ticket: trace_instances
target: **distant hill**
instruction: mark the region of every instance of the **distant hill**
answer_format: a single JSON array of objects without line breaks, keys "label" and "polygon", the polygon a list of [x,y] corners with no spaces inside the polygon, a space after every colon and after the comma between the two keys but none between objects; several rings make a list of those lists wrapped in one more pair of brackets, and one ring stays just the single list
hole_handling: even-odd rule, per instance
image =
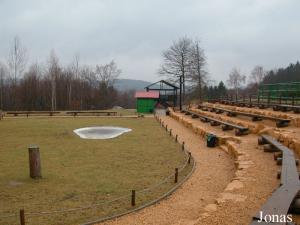
[{"label": "distant hill", "polygon": [[114,84],[114,86],[117,90],[121,91],[132,90],[144,90],[145,87],[151,84],[151,82],[143,81],[143,80],[125,79],[117,79]]}]

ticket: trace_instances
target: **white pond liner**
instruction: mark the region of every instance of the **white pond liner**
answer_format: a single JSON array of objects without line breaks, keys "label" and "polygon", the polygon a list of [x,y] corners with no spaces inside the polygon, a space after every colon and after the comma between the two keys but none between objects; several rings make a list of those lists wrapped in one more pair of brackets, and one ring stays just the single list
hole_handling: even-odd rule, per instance
[{"label": "white pond liner", "polygon": [[131,129],[119,127],[106,126],[103,126],[99,127],[90,127],[80,128],[73,131],[75,133],[81,138],[86,139],[109,139],[117,137],[125,133],[132,131]]}]

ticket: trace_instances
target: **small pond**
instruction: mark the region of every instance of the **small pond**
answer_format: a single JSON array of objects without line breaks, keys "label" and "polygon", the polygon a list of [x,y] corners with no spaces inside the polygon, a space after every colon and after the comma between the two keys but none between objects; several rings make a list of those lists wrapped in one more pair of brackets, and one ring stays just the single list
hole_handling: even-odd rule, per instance
[{"label": "small pond", "polygon": [[124,133],[132,131],[131,129],[120,127],[104,126],[100,126],[102,127],[90,127],[80,128],[73,131],[75,133],[81,138],[86,139],[109,139],[117,137],[123,134]]}]

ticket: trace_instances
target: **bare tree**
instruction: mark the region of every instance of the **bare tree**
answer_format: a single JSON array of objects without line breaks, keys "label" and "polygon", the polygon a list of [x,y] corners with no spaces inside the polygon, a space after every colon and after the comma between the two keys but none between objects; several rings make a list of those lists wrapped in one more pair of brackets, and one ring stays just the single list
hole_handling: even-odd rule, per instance
[{"label": "bare tree", "polygon": [[81,70],[81,75],[83,80],[89,84],[89,86],[94,87],[92,88],[97,88],[98,86],[98,82],[97,77],[92,67],[90,66],[84,65]]},{"label": "bare tree", "polygon": [[10,51],[8,59],[8,62],[10,74],[12,77],[14,81],[14,84],[16,84],[18,76],[19,77],[20,77],[26,66],[26,50],[22,45],[19,38],[16,36],[15,38],[14,36],[13,44]]},{"label": "bare tree", "polygon": [[184,37],[173,43],[169,48],[170,49],[165,50],[162,55],[163,57],[163,63],[160,68],[159,71],[160,74],[165,75],[172,78],[172,79],[177,78],[180,76],[182,77],[183,85],[183,98],[185,95],[185,81],[188,74],[188,70],[190,62],[189,57],[190,57],[192,41],[191,39]]},{"label": "bare tree", "polygon": [[204,53],[204,51],[200,46],[200,42],[201,41],[198,40],[194,41],[191,47],[190,60],[189,69],[189,73],[188,77],[191,84],[195,89],[198,94],[200,101],[202,101],[203,90],[202,90],[204,86],[207,82],[207,78],[208,74],[204,67],[205,67],[206,61]]},{"label": "bare tree", "polygon": [[261,83],[266,75],[266,73],[263,67],[259,65],[255,66],[251,73],[250,77],[248,78],[257,85]]},{"label": "bare tree", "polygon": [[11,77],[13,81],[13,92],[12,101],[14,109],[16,110],[17,105],[16,100],[17,102],[17,80],[22,74],[26,66],[26,50],[22,45],[19,38],[16,35],[13,40],[13,43],[11,49],[9,53],[8,60],[9,72]]},{"label": "bare tree", "polygon": [[241,74],[240,70],[237,68],[233,68],[233,69],[229,75],[229,80],[228,78],[227,82],[230,87],[234,88],[236,95],[236,97],[238,97],[238,93],[239,89],[244,82],[245,84],[246,78],[246,76]]},{"label": "bare tree", "polygon": [[72,70],[74,74],[75,79],[79,79],[80,67],[80,56],[79,54],[75,54],[73,58],[73,62],[71,68],[72,66]]},{"label": "bare tree", "polygon": [[116,63],[112,60],[109,64],[103,65],[96,65],[96,69],[95,73],[99,81],[107,86],[107,87],[112,86],[115,81],[119,76],[121,74],[121,70],[119,69],[118,68]]},{"label": "bare tree", "polygon": [[30,65],[28,71],[24,73],[24,76],[20,83],[20,96],[21,102],[20,106],[24,109],[29,110],[33,110],[37,107],[38,103],[38,100],[41,94],[39,89],[39,84],[41,76],[42,73],[41,68],[37,63]]},{"label": "bare tree", "polygon": [[[74,58],[73,56],[73,61],[70,67],[66,73],[68,77],[68,104],[70,109],[72,106],[72,94],[74,87],[73,89],[74,78],[77,82],[79,79],[80,67],[79,63],[80,59],[79,54],[75,54]],[[81,88],[80,87],[77,91],[75,87],[75,93],[76,91],[81,92]],[[81,95],[81,93],[78,94]]]},{"label": "bare tree", "polygon": [[4,89],[3,91],[4,87],[4,80],[8,72],[8,70],[6,66],[1,62],[0,63],[0,109],[4,110],[3,109],[3,95]]},{"label": "bare tree", "polygon": [[51,110],[54,111],[56,110],[56,105],[57,101],[56,96],[56,81],[58,76],[60,72],[59,60],[54,51],[55,50],[51,50],[50,56],[48,62],[48,73],[50,77],[51,81]]}]

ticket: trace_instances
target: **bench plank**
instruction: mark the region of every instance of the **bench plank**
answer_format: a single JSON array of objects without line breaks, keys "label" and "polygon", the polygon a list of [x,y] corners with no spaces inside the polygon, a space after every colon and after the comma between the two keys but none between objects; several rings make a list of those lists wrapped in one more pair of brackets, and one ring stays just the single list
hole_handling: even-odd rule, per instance
[{"label": "bench plank", "polygon": [[258,223],[257,221],[260,217],[260,212],[263,212],[264,215],[287,215],[289,211],[291,205],[295,197],[300,189],[300,183],[296,165],[295,161],[294,152],[285,146],[278,142],[272,137],[268,135],[262,135],[263,142],[266,143],[271,144],[273,147],[282,152],[282,158],[281,181],[281,186],[274,191],[271,196],[266,203],[262,206],[258,212],[253,218],[254,221],[250,225],[257,225]]},{"label": "bench plank", "polygon": [[240,131],[241,132],[237,134],[242,134],[249,131],[249,128],[241,126],[234,124],[233,124],[223,121],[210,117],[202,115],[198,113],[196,113],[192,111],[187,110],[183,110],[181,111],[187,115],[191,115],[195,117],[195,116],[201,119],[201,121],[205,120],[206,121],[213,121],[217,124],[222,124],[228,127],[231,127],[236,129]]},{"label": "bench plank", "polygon": [[240,115],[250,117],[254,120],[252,121],[256,121],[260,119],[266,119],[276,121],[276,125],[280,127],[283,126],[287,125],[289,124],[291,120],[289,119],[275,117],[262,115],[260,114],[249,113],[237,111],[226,109],[218,107],[208,106],[198,106],[201,108],[213,108],[214,110],[226,112],[230,115]]}]

